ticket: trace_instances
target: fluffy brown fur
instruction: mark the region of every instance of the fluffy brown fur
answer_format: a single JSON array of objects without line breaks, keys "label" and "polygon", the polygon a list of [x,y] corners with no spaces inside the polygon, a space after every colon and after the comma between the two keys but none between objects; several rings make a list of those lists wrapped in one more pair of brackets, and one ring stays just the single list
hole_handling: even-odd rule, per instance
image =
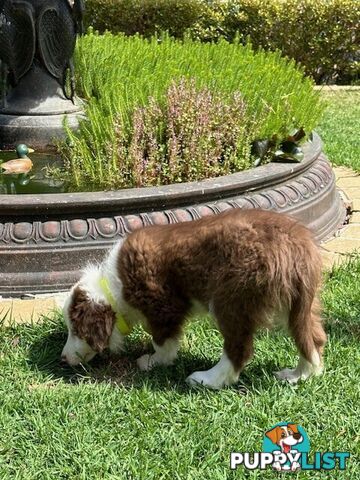
[{"label": "fluffy brown fur", "polygon": [[123,284],[123,296],[126,301],[145,315],[155,343],[161,346],[167,339],[177,337],[194,299],[199,301],[206,306],[210,304],[224,339],[224,349],[237,371],[241,370],[251,357],[253,350],[253,335],[258,328],[267,324],[271,315],[280,309],[286,309],[290,312],[288,326],[299,350],[305,359],[311,362],[314,349],[321,355],[326,336],[321,324],[316,296],[321,276],[321,260],[320,255],[309,230],[295,220],[287,216],[267,211],[253,210],[233,210],[217,216],[204,218],[193,222],[163,226],[153,226],[137,231],[129,236],[122,247],[118,262],[118,272]]}]

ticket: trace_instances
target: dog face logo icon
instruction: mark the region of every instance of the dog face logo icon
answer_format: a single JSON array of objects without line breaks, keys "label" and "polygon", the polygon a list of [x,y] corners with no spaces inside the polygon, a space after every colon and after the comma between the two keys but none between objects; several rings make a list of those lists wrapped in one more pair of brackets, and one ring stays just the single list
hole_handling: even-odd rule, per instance
[{"label": "dog face logo icon", "polygon": [[302,452],[309,452],[310,448],[310,442],[304,430],[299,426],[293,423],[289,423],[281,422],[266,432],[263,441],[263,452],[273,453],[274,457],[274,461],[272,465],[273,469],[280,471],[296,471],[301,469],[301,458]]}]

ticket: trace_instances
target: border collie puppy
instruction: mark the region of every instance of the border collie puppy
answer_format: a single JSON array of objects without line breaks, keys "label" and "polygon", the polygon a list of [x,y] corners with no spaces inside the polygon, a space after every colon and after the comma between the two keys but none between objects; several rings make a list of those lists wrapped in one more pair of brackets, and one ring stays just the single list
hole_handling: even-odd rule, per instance
[{"label": "border collie puppy", "polygon": [[316,296],[321,278],[321,258],[310,231],[291,217],[270,211],[237,209],[195,221],[162,226],[150,226],[136,231],[115,246],[101,265],[88,267],[72,290],[64,306],[64,315],[68,328],[68,338],[62,353],[62,360],[73,366],[90,359],[107,347],[113,352],[121,350],[124,338],[136,323],[141,323],[152,336],[155,353],[142,355],[137,361],[140,370],[149,370],[156,365],[171,365],[177,356],[183,325],[194,304],[201,304],[213,317],[224,339],[223,352],[220,360],[212,369],[192,373],[186,380],[192,385],[202,385],[215,389],[232,384],[238,380],[240,372],[252,358],[254,334],[261,327],[268,327],[280,321],[292,335],[301,356],[296,369],[285,369],[277,373],[278,378],[293,383],[322,372],[322,354],[326,336],[321,323]]}]

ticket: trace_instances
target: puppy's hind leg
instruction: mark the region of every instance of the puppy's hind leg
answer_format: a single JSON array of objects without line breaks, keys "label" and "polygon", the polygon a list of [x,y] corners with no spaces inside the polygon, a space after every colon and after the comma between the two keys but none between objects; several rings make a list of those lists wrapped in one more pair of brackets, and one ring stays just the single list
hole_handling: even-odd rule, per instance
[{"label": "puppy's hind leg", "polygon": [[285,369],[275,373],[278,379],[287,381],[293,384],[297,383],[300,379],[305,380],[312,375],[320,375],[323,369],[322,356],[324,346],[326,342],[326,335],[322,326],[317,299],[315,298],[310,306],[307,304],[306,299],[302,304],[299,299],[295,301],[289,316],[289,328],[300,354],[299,362],[295,369]]}]

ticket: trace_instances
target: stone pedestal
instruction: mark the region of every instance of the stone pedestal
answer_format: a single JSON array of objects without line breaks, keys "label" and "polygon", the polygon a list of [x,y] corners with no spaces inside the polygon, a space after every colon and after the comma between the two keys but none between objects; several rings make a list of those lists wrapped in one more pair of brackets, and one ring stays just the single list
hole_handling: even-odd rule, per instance
[{"label": "stone pedestal", "polygon": [[54,145],[54,141],[65,137],[63,125],[66,118],[71,129],[76,129],[80,118],[85,115],[78,99],[73,102],[65,97],[61,87],[56,79],[35,63],[30,70],[10,93],[7,98],[5,108],[0,109],[0,149],[13,149],[18,143],[24,143],[39,151],[51,149]]}]

